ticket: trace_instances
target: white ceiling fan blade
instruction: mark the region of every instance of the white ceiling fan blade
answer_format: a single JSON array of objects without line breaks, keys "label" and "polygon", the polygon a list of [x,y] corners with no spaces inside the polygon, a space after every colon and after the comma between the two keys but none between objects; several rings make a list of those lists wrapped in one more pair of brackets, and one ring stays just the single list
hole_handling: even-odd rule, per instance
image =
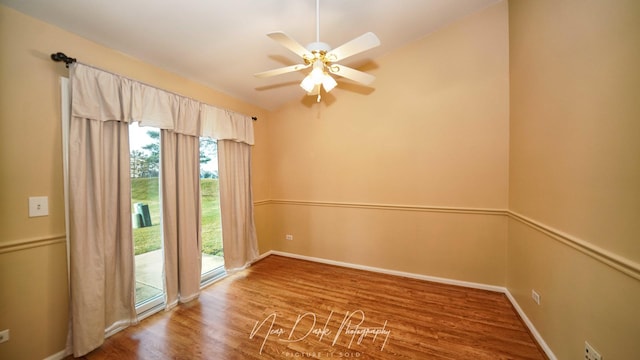
[{"label": "white ceiling fan blade", "polygon": [[380,41],[376,35],[372,32],[368,32],[342,45],[335,49],[330,51],[327,55],[327,59],[332,62],[336,62],[351,56],[378,46],[380,45]]},{"label": "white ceiling fan blade", "polygon": [[341,65],[337,64],[331,64],[328,68],[331,73],[366,85],[371,84],[375,80],[375,76]]},{"label": "white ceiling fan blade", "polygon": [[274,32],[266,35],[302,58],[311,58],[314,56],[306,48],[283,32]]},{"label": "white ceiling fan blade", "polygon": [[304,69],[309,67],[311,65],[300,64],[296,64],[298,65],[293,65],[276,69],[266,71],[254,74],[255,77],[262,78],[274,76],[283,74],[300,70]]}]

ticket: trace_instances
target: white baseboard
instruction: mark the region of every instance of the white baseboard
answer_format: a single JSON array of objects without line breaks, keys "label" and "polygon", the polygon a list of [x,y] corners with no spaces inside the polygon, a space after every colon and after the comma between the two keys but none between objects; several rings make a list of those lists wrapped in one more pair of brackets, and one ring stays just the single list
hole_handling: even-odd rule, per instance
[{"label": "white baseboard", "polygon": [[516,310],[536,340],[547,356],[551,360],[557,360],[557,358],[550,348],[544,340],[533,324],[526,315],[516,300],[508,290],[509,289],[505,289],[505,294]]},{"label": "white baseboard", "polygon": [[486,290],[504,293],[506,288],[498,286],[490,285],[479,283],[463,281],[431,276],[387,269],[382,268],[344,262],[320,258],[301,255],[278,251],[270,251],[264,255],[265,257],[272,254],[287,257],[310,261],[320,263],[373,272],[421,280],[429,281],[446,284],[460,286],[477,289]]},{"label": "white baseboard", "polygon": [[431,276],[387,269],[332,260],[278,251],[270,250],[259,257],[256,262],[271,255],[276,255],[331,265],[391,275],[446,284],[491,291],[499,292],[505,294],[520,316],[542,349],[550,360],[557,360],[557,358],[542,337],[533,324],[528,318],[522,309],[506,287],[457,280]]},{"label": "white baseboard", "polygon": [[59,352],[49,356],[43,359],[44,360],[61,360],[68,356],[72,354],[72,351],[66,349]]}]

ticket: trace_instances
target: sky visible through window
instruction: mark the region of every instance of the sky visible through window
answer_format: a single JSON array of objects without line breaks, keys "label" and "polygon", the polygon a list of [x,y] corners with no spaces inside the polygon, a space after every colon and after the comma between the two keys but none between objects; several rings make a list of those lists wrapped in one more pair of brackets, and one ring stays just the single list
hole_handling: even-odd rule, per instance
[{"label": "sky visible through window", "polygon": [[[131,124],[129,128],[129,134],[130,152],[136,150],[140,151],[144,153],[149,152],[143,148],[146,146],[154,142],[154,140],[148,135],[148,131],[159,131],[159,129],[151,127],[140,127],[137,122]],[[218,161],[209,161],[206,163],[200,165],[201,173],[207,172],[218,173]]]}]

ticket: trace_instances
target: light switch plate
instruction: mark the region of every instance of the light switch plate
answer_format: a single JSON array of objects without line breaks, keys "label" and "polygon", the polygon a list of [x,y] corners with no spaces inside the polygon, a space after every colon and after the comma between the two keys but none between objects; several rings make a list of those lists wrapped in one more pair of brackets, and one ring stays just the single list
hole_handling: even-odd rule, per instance
[{"label": "light switch plate", "polygon": [[5,330],[0,331],[0,343],[3,343],[9,341],[10,338],[10,334],[9,329],[5,329]]},{"label": "light switch plate", "polygon": [[29,197],[29,217],[33,217],[48,216],[48,196],[42,196],[40,197]]}]

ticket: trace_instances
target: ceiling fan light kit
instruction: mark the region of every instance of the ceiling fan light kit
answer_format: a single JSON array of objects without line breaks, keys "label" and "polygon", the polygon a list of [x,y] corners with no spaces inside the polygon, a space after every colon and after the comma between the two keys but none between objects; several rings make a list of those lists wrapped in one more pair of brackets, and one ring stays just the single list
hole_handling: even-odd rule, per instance
[{"label": "ceiling fan light kit", "polygon": [[336,62],[380,45],[380,42],[376,35],[371,32],[366,33],[334,49],[326,43],[319,41],[319,0],[316,0],[316,42],[311,43],[304,47],[283,32],[274,32],[266,35],[302,58],[304,64],[294,65],[254,74],[258,78],[268,77],[301,70],[312,67],[312,71],[301,81],[300,86],[310,95],[317,95],[317,102],[321,100],[321,87],[327,93],[337,86],[337,82],[330,74],[337,75],[363,84],[368,85],[376,78],[371,75],[342,65],[334,64]]},{"label": "ceiling fan light kit", "polygon": [[299,85],[310,95],[316,95],[314,89],[321,85],[327,93],[333,89],[338,83],[329,75],[325,69],[329,68],[328,62],[326,61],[323,53],[321,52],[317,59],[311,59],[313,69],[303,80]]}]

